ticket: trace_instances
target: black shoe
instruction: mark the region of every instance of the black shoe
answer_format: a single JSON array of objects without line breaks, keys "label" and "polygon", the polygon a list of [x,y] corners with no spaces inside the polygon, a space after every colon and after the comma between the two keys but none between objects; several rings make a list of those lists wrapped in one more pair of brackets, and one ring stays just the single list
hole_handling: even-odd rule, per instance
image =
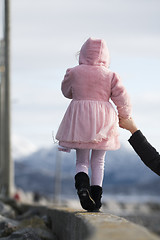
[{"label": "black shoe", "polygon": [[95,206],[96,204],[94,211],[99,211],[99,209],[100,209],[102,205],[101,201],[103,190],[102,192],[102,187],[101,187],[97,185],[93,185],[92,187],[91,185],[91,195],[94,201],[95,201]]},{"label": "black shoe", "polygon": [[93,211],[95,208],[95,203],[91,196],[90,189],[90,187],[89,178],[87,174],[83,172],[80,172],[76,174],[75,179],[75,186],[77,190],[77,193],[79,197],[82,208],[89,211]]}]

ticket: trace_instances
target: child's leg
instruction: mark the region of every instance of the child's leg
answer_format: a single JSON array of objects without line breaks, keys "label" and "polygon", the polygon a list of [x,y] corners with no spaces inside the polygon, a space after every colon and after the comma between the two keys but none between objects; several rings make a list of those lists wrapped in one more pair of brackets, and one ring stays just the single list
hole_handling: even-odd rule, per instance
[{"label": "child's leg", "polygon": [[88,174],[89,162],[89,154],[90,150],[78,149],[76,149],[76,157],[77,155],[76,164],[76,169],[75,182],[75,186],[77,190],[78,195],[80,200],[81,205],[85,210],[92,211],[95,209],[95,203],[90,194],[90,182]]},{"label": "child's leg", "polygon": [[104,172],[104,163],[105,155],[106,151],[102,150],[92,150],[91,163],[92,176],[91,181],[91,195],[93,199],[95,202],[96,208],[95,206],[95,211],[100,209],[102,205],[101,201],[102,195],[102,187]]},{"label": "child's leg", "polygon": [[82,172],[86,172],[84,173],[88,174],[89,162],[89,154],[90,150],[88,149],[76,149],[76,173]]},{"label": "child's leg", "polygon": [[91,168],[92,174],[91,181],[91,185],[97,185],[102,187],[102,185],[104,174],[104,169],[105,157],[106,151],[104,150],[92,150],[91,161]]}]

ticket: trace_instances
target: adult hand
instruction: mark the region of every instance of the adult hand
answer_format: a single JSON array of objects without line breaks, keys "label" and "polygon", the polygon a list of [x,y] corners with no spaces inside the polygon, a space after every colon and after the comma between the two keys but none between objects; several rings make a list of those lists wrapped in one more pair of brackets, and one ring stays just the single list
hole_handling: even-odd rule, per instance
[{"label": "adult hand", "polygon": [[120,127],[130,131],[132,134],[138,130],[138,129],[135,124],[134,120],[132,118],[126,119],[120,117],[119,120],[119,125]]}]

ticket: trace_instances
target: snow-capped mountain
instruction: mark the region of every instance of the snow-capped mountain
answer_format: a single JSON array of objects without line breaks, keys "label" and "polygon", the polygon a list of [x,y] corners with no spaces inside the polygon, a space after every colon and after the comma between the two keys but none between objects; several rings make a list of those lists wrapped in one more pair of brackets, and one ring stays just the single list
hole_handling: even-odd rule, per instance
[{"label": "snow-capped mountain", "polygon": [[[15,182],[17,186],[25,190],[30,190],[38,192],[42,194],[52,194],[54,191],[55,181],[56,175],[61,181],[61,190],[63,194],[71,194],[75,193],[74,185],[75,165],[75,151],[73,150],[69,153],[58,152],[56,147],[51,148],[41,149],[27,156],[24,156],[15,160]],[[148,168],[144,164],[136,154],[131,148],[126,148],[123,144],[120,150],[114,151],[108,151],[106,155],[105,169],[104,186],[104,191],[112,193],[121,193],[130,194],[135,192],[139,194],[155,194],[160,195],[160,181],[159,177]]]},{"label": "snow-capped mountain", "polygon": [[12,147],[11,152],[13,159],[17,159],[17,160],[21,158],[22,156],[25,157],[23,156],[28,156],[28,154],[32,154],[33,152],[37,151],[37,147],[31,142],[27,139],[22,137],[23,136],[13,135],[12,135],[11,139],[12,145],[11,143]]}]

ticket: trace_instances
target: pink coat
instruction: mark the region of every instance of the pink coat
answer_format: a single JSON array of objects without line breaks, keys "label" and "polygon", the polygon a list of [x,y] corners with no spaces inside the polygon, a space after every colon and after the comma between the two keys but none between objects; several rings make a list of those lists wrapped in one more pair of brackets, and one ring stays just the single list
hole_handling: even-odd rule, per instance
[{"label": "pink coat", "polygon": [[[109,53],[106,44],[103,40],[89,38],[84,44],[81,49],[79,59],[79,65],[75,67],[68,69],[62,83],[62,92],[66,98],[70,98],[72,100],[63,118],[57,133],[56,138],[61,146],[71,148],[106,150],[114,150],[119,148],[120,146],[118,135],[118,116],[125,118],[129,118],[131,113],[131,106],[129,97],[117,74],[108,69],[109,63]],[[111,99],[117,107],[118,115],[117,114],[114,107],[109,101]]]}]

